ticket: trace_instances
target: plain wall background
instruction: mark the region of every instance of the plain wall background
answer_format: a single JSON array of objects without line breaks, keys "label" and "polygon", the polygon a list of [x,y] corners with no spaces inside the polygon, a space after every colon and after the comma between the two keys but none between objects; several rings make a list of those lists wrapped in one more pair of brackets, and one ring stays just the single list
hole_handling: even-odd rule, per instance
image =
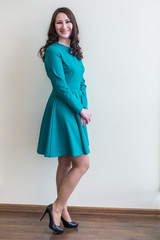
[{"label": "plain wall background", "polygon": [[72,0],[66,1],[51,0],[41,1],[36,0],[32,1],[9,0],[0,2],[1,47],[0,90],[1,123],[0,128],[0,203],[35,204],[47,205],[56,199],[56,187],[55,180],[57,164],[57,158],[46,158],[36,153],[40,126],[44,110],[49,96],[52,89],[50,81],[46,75],[43,63],[37,55],[39,48],[46,43],[48,29],[53,12],[58,7],[69,7],[75,15],[78,23],[80,32],[79,37],[84,56],[85,75],[89,107],[93,115],[92,121],[87,125],[90,143],[90,168],[80,181],[69,200],[67,205],[96,207],[141,208],[160,208],[160,195],[159,191],[160,179],[160,97],[159,67],[160,63],[160,2],[155,0],[122,0],[76,1]]}]

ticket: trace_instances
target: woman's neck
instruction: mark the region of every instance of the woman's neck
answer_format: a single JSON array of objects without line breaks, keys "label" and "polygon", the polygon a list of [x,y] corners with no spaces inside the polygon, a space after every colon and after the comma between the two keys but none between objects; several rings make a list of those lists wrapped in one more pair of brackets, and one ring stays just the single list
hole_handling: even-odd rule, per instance
[{"label": "woman's neck", "polygon": [[59,39],[58,43],[59,43],[68,47],[70,47],[70,39],[65,39],[67,40],[63,39]]}]

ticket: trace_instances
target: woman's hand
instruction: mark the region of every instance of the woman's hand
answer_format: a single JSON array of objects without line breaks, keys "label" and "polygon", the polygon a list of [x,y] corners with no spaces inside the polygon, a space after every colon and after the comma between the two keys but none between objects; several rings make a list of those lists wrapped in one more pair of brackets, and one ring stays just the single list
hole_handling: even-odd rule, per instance
[{"label": "woman's hand", "polygon": [[81,116],[81,122],[83,127],[85,124],[87,124],[87,123],[86,119]]},{"label": "woman's hand", "polygon": [[92,113],[87,109],[83,108],[81,112],[80,113],[81,116],[85,119],[87,124],[91,121]]}]

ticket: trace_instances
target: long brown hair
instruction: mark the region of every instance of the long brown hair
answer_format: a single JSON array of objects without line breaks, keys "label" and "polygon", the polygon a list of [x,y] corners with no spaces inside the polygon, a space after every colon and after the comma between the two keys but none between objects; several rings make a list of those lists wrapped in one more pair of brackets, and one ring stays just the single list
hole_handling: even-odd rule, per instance
[{"label": "long brown hair", "polygon": [[70,53],[77,57],[79,60],[83,58],[83,54],[82,53],[81,48],[79,45],[79,39],[78,35],[79,33],[79,29],[77,24],[76,19],[74,15],[70,9],[65,7],[61,7],[63,8],[57,8],[53,14],[52,17],[48,32],[48,38],[45,45],[41,47],[38,52],[44,63],[45,54],[47,47],[51,45],[52,43],[57,42],[59,38],[57,33],[55,29],[55,22],[57,14],[61,12],[65,13],[68,17],[73,25],[72,32],[70,36]]}]

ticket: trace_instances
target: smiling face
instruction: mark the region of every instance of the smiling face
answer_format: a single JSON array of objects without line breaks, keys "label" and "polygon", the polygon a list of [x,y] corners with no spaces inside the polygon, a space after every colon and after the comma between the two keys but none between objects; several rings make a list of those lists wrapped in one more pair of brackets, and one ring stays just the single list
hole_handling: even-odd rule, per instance
[{"label": "smiling face", "polygon": [[59,37],[59,41],[60,40],[68,39],[70,36],[72,32],[73,25],[68,17],[65,13],[60,12],[60,13],[57,14],[55,24],[55,29]]}]

